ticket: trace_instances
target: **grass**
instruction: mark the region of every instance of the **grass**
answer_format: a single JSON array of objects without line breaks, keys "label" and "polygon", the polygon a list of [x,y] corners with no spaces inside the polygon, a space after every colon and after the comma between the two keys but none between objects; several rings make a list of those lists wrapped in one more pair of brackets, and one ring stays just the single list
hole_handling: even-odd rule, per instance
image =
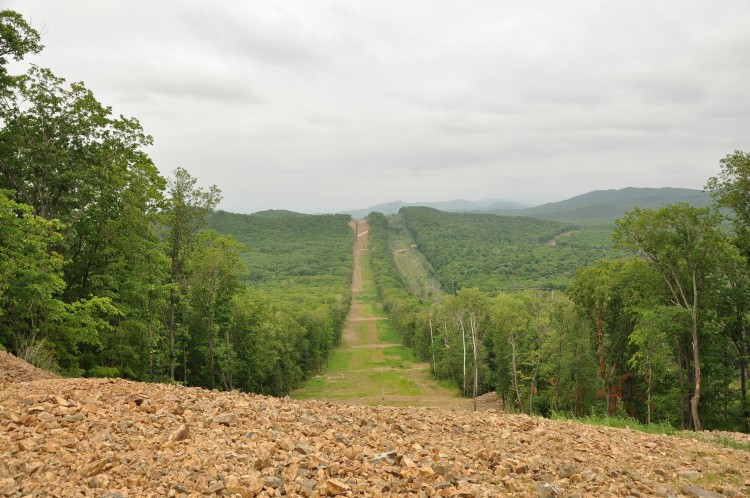
[{"label": "grass", "polygon": [[619,416],[615,416],[593,415],[581,417],[573,417],[560,413],[554,413],[552,418],[558,420],[574,420],[589,425],[604,426],[616,428],[625,428],[651,434],[673,435],[680,432],[668,423],[660,423],[644,424],[632,418]]},{"label": "grass", "polygon": [[433,301],[439,300],[442,294],[439,283],[431,276],[433,272],[428,262],[422,253],[415,249],[415,243],[411,235],[405,227],[402,216],[397,214],[387,218],[389,234],[389,249],[407,288],[411,294]]},{"label": "grass", "polygon": [[381,343],[400,344],[402,339],[401,335],[395,328],[389,320],[382,320],[375,323],[376,325],[378,338]]},{"label": "grass", "polygon": [[667,422],[663,422],[648,424],[644,424],[634,419],[628,417],[595,415],[582,417],[573,417],[560,413],[555,413],[552,418],[558,420],[573,420],[590,425],[603,426],[617,428],[625,428],[650,434],[667,435],[672,435],[683,438],[690,439],[696,439],[703,441],[712,443],[729,448],[750,452],[750,442],[745,443],[737,441],[727,436],[720,435],[713,435],[706,437],[701,433],[696,433],[677,429]]}]

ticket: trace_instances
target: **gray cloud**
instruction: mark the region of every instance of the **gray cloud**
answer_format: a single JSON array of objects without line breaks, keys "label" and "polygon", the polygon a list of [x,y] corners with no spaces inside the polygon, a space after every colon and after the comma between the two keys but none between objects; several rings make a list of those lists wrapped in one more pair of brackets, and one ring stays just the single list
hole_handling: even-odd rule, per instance
[{"label": "gray cloud", "polygon": [[498,197],[536,201],[557,200],[594,189],[646,186],[700,187],[718,171],[718,160],[736,148],[750,150],[750,96],[746,90],[750,33],[746,28],[750,5],[744,0],[728,0],[718,5],[707,0],[616,1],[572,0],[450,2],[446,0],[282,2],[230,0],[211,5],[195,0],[76,1],[12,0],[10,6],[46,28],[46,50],[33,60],[70,80],[82,80],[115,112],[137,117],[157,142],[150,152],[164,174],[182,165],[206,183],[215,183],[225,191],[223,209],[247,212],[274,207],[313,212],[359,207],[400,198],[407,201]]}]

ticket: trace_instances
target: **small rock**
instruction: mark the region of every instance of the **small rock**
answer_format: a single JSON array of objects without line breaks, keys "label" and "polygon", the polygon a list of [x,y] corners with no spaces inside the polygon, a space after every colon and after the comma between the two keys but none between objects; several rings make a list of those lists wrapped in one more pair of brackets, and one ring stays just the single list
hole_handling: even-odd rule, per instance
[{"label": "small rock", "polygon": [[184,440],[188,438],[190,433],[190,428],[189,424],[185,423],[185,424],[180,425],[178,429],[171,433],[168,439],[170,441],[180,441]]},{"label": "small rock", "polygon": [[224,413],[213,417],[212,422],[218,424],[228,426],[232,425],[236,422],[237,416],[233,413]]},{"label": "small rock", "polygon": [[657,496],[661,496],[671,498],[677,496],[672,487],[667,484],[659,483],[653,487],[653,491]]},{"label": "small rock", "polygon": [[225,489],[224,483],[219,481],[212,484],[206,489],[206,493],[209,494],[217,493]]},{"label": "small rock", "polygon": [[698,471],[690,469],[685,469],[687,470],[682,470],[678,471],[678,477],[688,480],[693,481],[699,480],[703,475]]},{"label": "small rock", "polygon": [[327,487],[327,491],[329,495],[337,495],[344,494],[350,491],[351,487],[345,483],[337,479],[333,478],[332,479],[328,479],[326,483]]},{"label": "small rock", "polygon": [[552,483],[545,482],[537,484],[537,490],[539,498],[548,498],[557,497],[561,496],[561,492],[560,488],[556,484]]},{"label": "small rock", "polygon": [[562,478],[570,478],[574,474],[578,474],[578,469],[571,463],[567,462],[562,464],[558,468],[558,475]]},{"label": "small rock", "polygon": [[397,453],[394,449],[377,455],[371,459],[371,463],[376,464],[386,462],[391,465],[395,464]]},{"label": "small rock", "polygon": [[686,486],[681,489],[682,493],[686,495],[691,497],[702,498],[723,498],[723,495],[716,492],[693,486]]},{"label": "small rock", "polygon": [[335,440],[343,444],[348,447],[349,446],[351,446],[351,444],[350,440],[346,437],[342,435],[337,435],[335,438]]},{"label": "small rock", "polygon": [[314,449],[310,444],[303,442],[298,442],[293,449],[293,451],[299,453],[303,455],[308,455],[312,453],[313,453]]},{"label": "small rock", "polygon": [[230,494],[239,495],[243,498],[253,498],[256,494],[248,488],[243,486],[235,485],[236,486],[226,487],[226,491]]},{"label": "small rock", "polygon": [[268,476],[263,479],[263,485],[268,488],[272,488],[276,489],[282,487],[283,485],[283,481],[279,478],[275,476]]},{"label": "small rock", "polygon": [[596,470],[592,469],[588,469],[581,473],[581,477],[586,481],[589,482],[593,481],[599,477],[599,473]]},{"label": "small rock", "polygon": [[418,469],[420,474],[424,477],[431,477],[435,475],[435,471],[429,466],[423,466]]}]

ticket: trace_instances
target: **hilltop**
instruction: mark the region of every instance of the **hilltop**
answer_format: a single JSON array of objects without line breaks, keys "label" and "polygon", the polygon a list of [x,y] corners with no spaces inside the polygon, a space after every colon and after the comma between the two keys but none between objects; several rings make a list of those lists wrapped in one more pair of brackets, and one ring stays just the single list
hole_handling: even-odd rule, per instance
[{"label": "hilltop", "polygon": [[525,216],[556,221],[580,223],[611,223],[636,207],[643,208],[658,209],[664,205],[682,202],[699,207],[703,207],[711,205],[713,201],[709,193],[700,190],[673,188],[629,188],[593,191],[565,200],[522,209],[508,209],[503,206],[491,206],[487,211],[494,214],[520,216]]},{"label": "hilltop", "polygon": [[450,201],[424,202],[409,203],[402,201],[396,201],[375,205],[368,208],[352,210],[343,212],[357,218],[362,218],[371,212],[380,212],[386,215],[396,214],[402,207],[429,207],[443,211],[459,213],[487,213],[508,216],[520,216],[572,223],[584,223],[609,224],[637,206],[641,208],[658,208],[666,204],[683,202],[700,207],[711,205],[713,201],[710,194],[701,190],[678,188],[642,188],[629,187],[625,188],[592,191],[567,199],[529,207],[533,203],[525,202],[487,200],[483,201],[454,200]]}]

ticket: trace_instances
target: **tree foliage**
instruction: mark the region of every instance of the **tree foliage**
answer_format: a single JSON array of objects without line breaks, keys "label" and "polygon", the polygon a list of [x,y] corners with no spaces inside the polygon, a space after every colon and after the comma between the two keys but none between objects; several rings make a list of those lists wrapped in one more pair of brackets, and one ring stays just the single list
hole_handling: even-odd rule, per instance
[{"label": "tree foliage", "polygon": [[[25,75],[7,76],[6,62],[40,50],[40,36],[14,11],[1,11],[0,22],[0,243],[0,345],[38,364],[71,375],[116,375],[135,379],[177,381],[207,387],[285,394],[308,375],[321,369],[331,348],[337,343],[348,307],[352,236],[345,217],[312,217],[302,220],[279,217],[237,230],[226,226],[223,234],[206,229],[221,196],[218,187],[200,188],[197,180],[181,167],[165,180],[144,150],[153,142],[134,118],[114,117],[110,108],[100,103],[83,83],[70,84],[47,69],[32,66]],[[231,234],[253,243],[249,250]],[[249,284],[266,289],[249,291]]]}]

